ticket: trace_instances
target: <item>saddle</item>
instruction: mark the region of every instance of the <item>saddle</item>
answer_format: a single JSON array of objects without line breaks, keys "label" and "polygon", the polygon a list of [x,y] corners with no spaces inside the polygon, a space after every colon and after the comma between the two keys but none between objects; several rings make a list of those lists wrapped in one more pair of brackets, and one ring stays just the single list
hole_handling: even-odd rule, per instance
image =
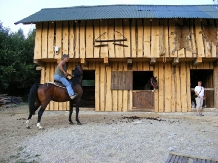
[{"label": "saddle", "polygon": [[55,80],[54,81],[55,85],[57,85],[57,86],[66,88],[67,87],[63,85],[62,82]]}]

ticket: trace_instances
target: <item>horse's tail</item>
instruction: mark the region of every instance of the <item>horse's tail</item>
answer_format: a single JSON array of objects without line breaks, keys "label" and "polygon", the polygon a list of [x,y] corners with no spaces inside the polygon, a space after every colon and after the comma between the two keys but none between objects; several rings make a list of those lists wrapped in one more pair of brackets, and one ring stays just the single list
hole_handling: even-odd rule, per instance
[{"label": "horse's tail", "polygon": [[33,115],[35,114],[35,109],[36,111],[35,106],[35,102],[37,98],[38,100],[37,90],[38,88],[38,84],[36,83],[33,85],[32,86],[29,93],[28,97],[29,111],[30,114]]}]

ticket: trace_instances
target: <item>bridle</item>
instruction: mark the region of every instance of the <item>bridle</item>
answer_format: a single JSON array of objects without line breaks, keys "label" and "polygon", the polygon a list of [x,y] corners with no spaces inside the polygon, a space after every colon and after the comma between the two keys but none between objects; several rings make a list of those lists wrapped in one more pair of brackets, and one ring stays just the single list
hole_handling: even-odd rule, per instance
[{"label": "bridle", "polygon": [[150,81],[150,83],[154,90],[157,86],[158,86],[158,84],[154,85],[153,82],[153,76]]}]

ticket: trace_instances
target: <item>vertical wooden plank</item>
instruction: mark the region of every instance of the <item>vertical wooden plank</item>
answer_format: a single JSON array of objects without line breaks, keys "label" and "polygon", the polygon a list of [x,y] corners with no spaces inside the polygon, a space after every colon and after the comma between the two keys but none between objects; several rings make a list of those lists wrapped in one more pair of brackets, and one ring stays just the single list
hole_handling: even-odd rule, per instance
[{"label": "vertical wooden plank", "polygon": [[[100,34],[99,21],[100,20],[94,20],[94,39],[97,40],[101,40]],[[94,58],[99,58],[100,54],[100,47],[94,47]],[[95,42],[95,45],[99,45],[100,44]]]},{"label": "vertical wooden plank", "polygon": [[123,23],[123,27],[124,37],[128,40],[123,43],[126,45],[128,46],[126,47],[124,47],[124,56],[125,58],[130,57],[130,32],[129,19],[124,19]]},{"label": "vertical wooden plank", "polygon": [[136,58],[136,49],[137,51],[136,46],[136,20],[135,19],[131,19],[131,56],[132,58]]},{"label": "vertical wooden plank", "polygon": [[168,57],[170,56],[169,47],[169,38],[168,23],[168,19],[164,19],[162,23],[164,32],[164,45],[165,55],[163,56]]},{"label": "vertical wooden plank", "polygon": [[107,66],[106,69],[106,100],[105,111],[112,111],[112,98],[111,83],[111,66]]},{"label": "vertical wooden plank", "polygon": [[143,70],[143,66],[142,62],[138,62],[138,71],[142,71]]},{"label": "vertical wooden plank", "polygon": [[[108,28],[107,30],[108,25],[108,21],[106,20],[100,20],[100,31],[101,39],[104,40],[108,40]],[[100,48],[100,58],[108,57],[108,46],[104,46]]]},{"label": "vertical wooden plank", "polygon": [[[112,94],[113,100],[112,98],[113,102],[113,111],[116,112],[117,112],[118,108],[118,103],[117,105],[118,99],[117,101],[118,96],[117,98],[118,91],[116,90],[114,90],[113,89]],[[113,62],[112,66],[113,64],[112,71],[118,71],[118,67],[117,69],[118,65],[118,63],[117,62]]]},{"label": "vertical wooden plank", "polygon": [[[115,24],[114,19],[110,19],[109,21],[108,19],[108,36],[109,40],[113,40],[115,38],[114,33],[115,32],[114,29],[115,27],[114,26]],[[114,52],[115,49],[114,44],[111,42],[109,42],[108,45],[109,54],[109,58],[115,58],[115,50]]]},{"label": "vertical wooden plank", "polygon": [[181,94],[180,96],[181,88],[180,90],[181,86],[180,88],[181,83],[180,85],[181,81],[180,76],[181,71],[180,73],[180,65],[176,65],[175,69],[176,67],[176,82],[177,80],[176,85],[176,112],[181,112]]},{"label": "vertical wooden plank", "polygon": [[196,53],[192,53],[192,57],[197,57],[197,52],[196,43],[196,36],[194,30],[195,32],[194,20],[192,19],[190,19],[190,25],[191,39],[191,46],[194,52],[196,52]]},{"label": "vertical wooden plank", "polygon": [[95,111],[100,111],[100,99],[99,101],[100,97],[100,87],[99,89],[100,83],[100,68],[99,64],[97,64],[95,70]]},{"label": "vertical wooden plank", "polygon": [[80,54],[80,25],[78,21],[75,21],[75,26],[74,24],[75,28],[74,40],[75,42],[74,43],[75,47],[74,54],[74,58],[79,58],[80,56],[79,52]]},{"label": "vertical wooden plank", "polygon": [[69,58],[74,58],[74,41],[75,43],[74,36],[74,23],[75,22],[71,21],[69,23]]},{"label": "vertical wooden plank", "polygon": [[48,22],[43,22],[42,37],[42,58],[47,58],[48,52]]},{"label": "vertical wooden plank", "polygon": [[[164,94],[164,89],[165,91],[164,82],[165,82],[164,78],[165,80],[164,75],[164,65],[166,65],[162,62],[159,62],[158,65],[157,70],[158,68],[159,73],[158,80],[159,90],[158,88],[159,96],[159,103],[158,101],[159,105],[156,107],[155,105],[155,112],[163,112],[164,110],[164,97],[165,99]],[[156,65],[155,66],[156,68]]]},{"label": "vertical wooden plank", "polygon": [[63,35],[62,33],[63,37],[63,54],[68,54],[69,50],[68,52],[68,46],[69,48],[68,44],[69,40],[68,36],[69,34],[68,25],[68,21],[64,21],[63,24]]},{"label": "vertical wooden plank", "polygon": [[88,20],[87,22],[86,29],[86,58],[93,58],[93,43],[94,45],[93,40],[93,22],[92,20]]},{"label": "vertical wooden plank", "polygon": [[204,48],[203,41],[203,37],[201,33],[202,31],[201,24],[201,20],[199,19],[195,19],[195,32],[196,36],[197,48],[198,52],[197,50],[198,54],[198,57],[205,57]]},{"label": "vertical wooden plank", "polygon": [[42,55],[41,57],[42,51],[42,23],[37,23],[36,26],[36,31],[35,42],[34,55],[34,59],[41,59]]},{"label": "vertical wooden plank", "polygon": [[175,112],[176,110],[176,105],[175,107],[176,103],[176,100],[175,102],[176,98],[175,93],[176,91],[176,87],[175,89],[176,85],[176,84],[174,83],[179,82],[175,80],[176,71],[175,73],[176,70],[174,66],[172,66],[171,69],[172,69],[171,72],[171,112]]},{"label": "vertical wooden plank", "polygon": [[80,24],[80,34],[79,32],[80,36],[80,40],[79,38],[80,42],[80,50],[79,54],[80,54],[79,58],[85,58],[86,57],[85,54],[85,47],[86,49],[85,44],[85,22],[83,19]]},{"label": "vertical wooden plank", "polygon": [[[50,63],[46,63],[45,66],[45,83],[49,82],[50,76]],[[49,110],[50,106],[49,103],[46,108],[46,110]]]},{"label": "vertical wooden plank", "polygon": [[[185,57],[190,58],[192,58],[192,52],[186,49],[185,50]],[[188,28],[187,29],[191,32],[192,29],[193,28],[191,24],[191,20],[189,19],[184,21],[187,21],[188,25],[187,23]],[[192,33],[191,33],[190,34],[190,40],[187,40],[187,41],[189,44],[191,49],[195,51],[192,47]]]},{"label": "vertical wooden plank", "polygon": [[58,21],[57,23],[56,21],[56,41],[55,39],[56,45],[55,46],[59,47],[59,53],[54,55],[56,56],[55,57],[56,59],[61,58],[61,57],[63,53],[62,50],[63,52],[62,41],[62,22]]},{"label": "vertical wooden plank", "polygon": [[[217,49],[216,51],[217,46],[212,42],[211,44],[212,46],[211,54],[212,52],[211,57],[216,57],[216,53]],[[212,25],[213,28],[217,28],[215,27],[215,23],[213,19],[211,19],[209,20],[211,25]],[[217,32],[218,34],[218,29]],[[217,38],[217,37],[216,36],[216,38]]]},{"label": "vertical wooden plank", "polygon": [[[128,105],[128,92],[130,91],[126,90],[123,90],[123,105],[122,103],[123,108],[123,112],[127,112],[129,110]],[[126,65],[124,62],[123,67],[124,72],[127,71],[127,63]],[[133,84],[131,83],[133,82],[129,83],[129,84]]]},{"label": "vertical wooden plank", "polygon": [[[154,95],[154,108],[155,112],[158,112],[158,108],[159,104],[158,106],[159,100],[159,90],[155,90]],[[153,74],[156,78],[157,77],[158,80],[159,78],[159,73],[158,75],[159,72],[158,67],[158,63],[157,63],[154,68]]]},{"label": "vertical wooden plank", "polygon": [[105,65],[102,63],[101,62],[100,69],[100,111],[105,111],[105,102],[106,100],[105,97],[106,99],[105,94]]},{"label": "vertical wooden plank", "polygon": [[143,58],[143,28],[142,19],[137,19],[137,32],[138,36],[137,39],[138,37],[137,44],[137,57],[141,58],[142,56]]},{"label": "vertical wooden plank", "polygon": [[41,78],[40,83],[40,84],[44,84],[45,82],[45,66],[42,66],[41,73],[41,75],[40,80]]},{"label": "vertical wooden plank", "polygon": [[151,33],[150,29],[151,31],[150,23],[150,19],[144,19],[144,30],[143,34],[144,40],[144,57],[150,57],[151,55],[151,46],[150,48],[151,42]]},{"label": "vertical wooden plank", "polygon": [[191,106],[191,85],[190,81],[191,83],[190,74],[190,68],[188,63],[186,63],[186,74],[187,78],[186,76],[187,80],[186,82],[187,84],[187,111],[190,112],[192,111]]},{"label": "vertical wooden plank", "polygon": [[[115,40],[118,39],[123,39],[123,30],[122,19],[115,19]],[[123,50],[123,46],[121,46],[115,45],[115,58],[122,58],[124,57]],[[116,42],[114,43],[119,43],[124,44],[124,42],[122,41],[120,42]]]},{"label": "vertical wooden plank", "polygon": [[[118,112],[121,112],[123,109],[123,90],[119,90],[117,91],[118,93],[118,98],[117,96],[118,100],[117,102],[118,104]],[[123,62],[118,62],[118,71],[124,72],[123,71]],[[122,82],[119,84],[123,84],[123,81],[119,81]]]},{"label": "vertical wooden plank", "polygon": [[174,40],[175,34],[173,34],[175,31],[175,20],[173,19],[169,19],[169,46],[170,52],[169,50],[170,57],[177,57],[177,53],[175,52],[173,55],[172,52],[175,46]]},{"label": "vertical wooden plank", "polygon": [[185,62],[181,62],[181,69],[180,73],[181,73],[180,77],[182,78],[180,78],[181,84],[181,100],[182,112],[187,112],[187,106],[188,108],[187,101],[187,83],[186,68],[186,64]]},{"label": "vertical wooden plank", "polygon": [[48,37],[48,58],[54,58],[54,23],[53,22],[49,22],[49,26]]},{"label": "vertical wooden plank", "polygon": [[214,75],[213,79],[214,87],[214,107],[217,108],[218,108],[218,66],[217,66],[215,67],[214,68]]},{"label": "vertical wooden plank", "polygon": [[[49,81],[54,82],[53,76],[54,78],[54,72],[55,68],[53,67],[55,67],[55,63],[50,63],[50,68]],[[50,106],[49,110],[54,110],[54,102],[52,101],[50,102]]]},{"label": "vertical wooden plank", "polygon": [[[212,57],[217,57],[218,59],[218,46],[216,49],[216,53],[212,55],[214,56]],[[216,19],[216,24],[217,34],[217,38],[218,36],[218,19]]]},{"label": "vertical wooden plank", "polygon": [[[178,56],[179,58],[184,58],[185,57],[185,49],[184,48],[181,48],[180,50],[178,50]],[[183,28],[184,31],[186,29],[187,30],[187,26],[184,27],[180,27]],[[178,20],[180,21],[180,23],[182,23],[183,24],[183,19]],[[182,29],[181,29],[182,30]],[[182,31],[181,32],[182,32]],[[182,33],[183,34],[183,33]]]},{"label": "vertical wooden plank", "polygon": [[[208,40],[204,37],[203,36],[203,41],[202,39],[205,51],[205,57],[211,57],[212,56],[211,52],[208,48],[209,44]],[[205,26],[209,25],[207,24],[207,20],[205,19],[202,20],[202,25],[203,27],[201,28],[205,28]]]},{"label": "vertical wooden plank", "polygon": [[165,76],[165,82],[164,80],[165,84],[165,93],[164,97],[165,97],[164,99],[165,103],[165,107],[164,112],[171,112],[171,68],[170,63],[165,63],[165,72],[164,70]]},{"label": "vertical wooden plank", "polygon": [[152,45],[151,48],[151,57],[155,57],[153,58],[159,57],[159,19],[153,19],[152,22],[151,35],[152,39],[151,44]]},{"label": "vertical wooden plank", "polygon": [[144,71],[149,71],[150,70],[149,65],[149,63],[147,62],[142,62],[142,66]]}]

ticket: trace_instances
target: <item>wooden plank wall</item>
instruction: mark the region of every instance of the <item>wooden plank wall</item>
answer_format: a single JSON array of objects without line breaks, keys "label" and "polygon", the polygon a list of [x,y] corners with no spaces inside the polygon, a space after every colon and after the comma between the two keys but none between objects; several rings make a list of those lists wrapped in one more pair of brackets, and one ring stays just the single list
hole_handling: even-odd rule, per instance
[{"label": "wooden plank wall", "polygon": [[[192,58],[198,56],[212,58],[217,57],[216,51],[216,46],[204,37],[203,31],[205,26],[212,25],[215,29],[217,26],[217,21],[215,20],[206,21],[206,20],[201,21],[200,19],[189,19],[187,28],[190,32],[190,38],[189,42],[190,46],[197,54],[182,48],[173,54],[172,51],[175,47],[175,34],[171,34],[175,31],[177,20],[173,19],[116,19],[114,20],[107,20],[69,21],[50,23],[45,22],[36,24],[35,52],[34,59],[49,58],[61,58],[62,53],[69,53],[71,58],[126,58],[130,57],[134,58],[151,57],[160,58],[164,51],[164,56],[167,57]],[[114,45],[114,42],[95,42],[95,40],[109,40],[122,39],[127,37],[127,41],[115,42],[120,44],[124,44],[125,46]],[[54,46],[60,47],[60,52],[56,55],[53,50]],[[98,47],[93,46],[101,44],[108,44],[108,46]],[[179,20],[179,23],[183,24],[183,20]],[[210,49],[207,49],[208,45],[212,45]]]},{"label": "wooden plank wall", "polygon": [[[191,100],[190,93],[191,95],[190,84],[190,69],[212,69],[214,68],[212,63],[204,63],[197,66],[193,66],[192,62],[182,62],[176,66],[172,66],[169,62],[164,63],[162,62],[157,62],[154,66],[150,66],[148,62],[133,62],[132,71],[153,71],[154,76],[157,76],[158,83],[159,85],[159,89],[155,91],[154,95],[155,107],[155,112],[191,112]],[[127,71],[127,62],[111,62],[110,65],[106,65],[102,62],[91,62],[87,67],[83,67],[84,70],[95,70],[95,111],[105,111],[124,112],[132,110],[132,90],[111,90],[111,71]],[[53,80],[53,76],[57,63],[46,63],[41,72],[41,83],[45,83]],[[69,102],[61,103],[51,102],[47,108],[49,110],[69,110]],[[68,71],[71,72],[77,64],[69,62],[68,65]],[[217,80],[217,70],[215,67],[214,72],[215,75],[214,80],[216,90],[217,88]],[[216,102],[217,96],[217,92],[214,96]],[[214,104],[217,105],[217,103]]]}]

